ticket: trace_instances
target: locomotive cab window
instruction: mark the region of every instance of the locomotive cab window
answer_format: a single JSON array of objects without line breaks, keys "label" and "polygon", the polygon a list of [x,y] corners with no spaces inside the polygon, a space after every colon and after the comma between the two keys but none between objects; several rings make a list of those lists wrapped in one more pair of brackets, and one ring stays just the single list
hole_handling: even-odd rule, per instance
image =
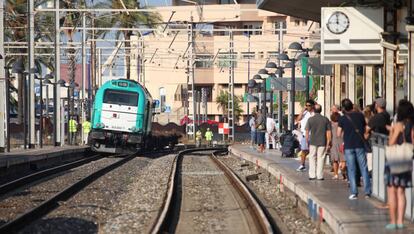
[{"label": "locomotive cab window", "polygon": [[103,103],[112,104],[124,105],[131,106],[138,106],[138,93],[135,93],[127,91],[126,91],[106,90],[104,94]]}]

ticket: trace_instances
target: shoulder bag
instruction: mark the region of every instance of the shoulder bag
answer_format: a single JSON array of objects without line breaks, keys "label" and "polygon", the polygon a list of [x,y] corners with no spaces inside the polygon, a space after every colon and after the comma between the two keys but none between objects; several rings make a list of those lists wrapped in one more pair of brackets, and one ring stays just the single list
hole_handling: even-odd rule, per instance
[{"label": "shoulder bag", "polygon": [[362,141],[364,145],[365,152],[367,153],[371,153],[372,151],[371,145],[370,144],[364,137],[359,130],[355,125],[351,118],[346,114],[343,115],[351,122],[351,123],[354,129],[354,130],[360,138]]},{"label": "shoulder bag", "polygon": [[396,144],[388,146],[385,146],[385,156],[387,161],[387,165],[389,166],[391,174],[400,174],[406,172],[412,171],[413,161],[412,163],[413,155],[413,151],[414,147],[412,143],[406,142],[405,136],[405,132],[404,131],[402,132],[403,136],[403,143],[401,144]]}]

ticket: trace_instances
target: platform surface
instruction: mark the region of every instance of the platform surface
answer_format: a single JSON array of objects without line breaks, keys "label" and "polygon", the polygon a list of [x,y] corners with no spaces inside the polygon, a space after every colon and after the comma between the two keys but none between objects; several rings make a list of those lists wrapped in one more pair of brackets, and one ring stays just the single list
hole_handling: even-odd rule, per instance
[{"label": "platform surface", "polygon": [[77,153],[82,153],[89,149],[89,146],[71,146],[51,147],[47,147],[32,149],[18,150],[8,153],[0,153],[0,168],[5,167],[9,167],[18,164],[26,163],[45,159],[53,157],[58,157],[64,155],[72,154]]},{"label": "platform surface", "polygon": [[264,153],[260,153],[246,145],[235,144],[229,147],[230,152],[234,155],[252,162],[265,169],[282,181],[283,186],[288,188],[295,193],[308,205],[309,214],[311,214],[315,220],[324,220],[333,231],[335,233],[362,233],[366,234],[371,233],[414,233],[414,224],[407,221],[406,224],[407,228],[394,231],[389,231],[384,228],[388,221],[388,210],[385,205],[374,198],[365,199],[363,195],[363,187],[358,188],[360,195],[357,200],[348,200],[349,190],[346,181],[332,179],[332,174],[326,169],[324,175],[325,180],[321,181],[308,181],[308,171],[302,172],[297,172],[296,169],[301,162],[293,158],[282,158],[279,150],[268,150]]}]

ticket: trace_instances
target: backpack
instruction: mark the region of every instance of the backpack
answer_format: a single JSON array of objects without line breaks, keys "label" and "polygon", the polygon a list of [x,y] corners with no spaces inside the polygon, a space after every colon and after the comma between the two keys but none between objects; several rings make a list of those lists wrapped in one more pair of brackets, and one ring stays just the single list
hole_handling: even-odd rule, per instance
[{"label": "backpack", "polygon": [[290,132],[287,132],[282,135],[280,140],[282,145],[281,149],[282,155],[282,157],[293,157],[295,149],[299,147],[299,143],[295,136],[289,131]]}]

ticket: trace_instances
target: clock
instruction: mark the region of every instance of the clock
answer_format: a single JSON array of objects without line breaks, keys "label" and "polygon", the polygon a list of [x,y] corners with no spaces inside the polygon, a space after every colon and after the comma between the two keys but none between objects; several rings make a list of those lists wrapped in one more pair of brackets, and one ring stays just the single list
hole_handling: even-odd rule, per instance
[{"label": "clock", "polygon": [[327,24],[326,23],[327,28],[331,33],[336,34],[341,34],[345,32],[346,32],[349,27],[350,23],[348,16],[344,13],[340,11],[335,11],[337,12],[333,12],[329,18]]}]

